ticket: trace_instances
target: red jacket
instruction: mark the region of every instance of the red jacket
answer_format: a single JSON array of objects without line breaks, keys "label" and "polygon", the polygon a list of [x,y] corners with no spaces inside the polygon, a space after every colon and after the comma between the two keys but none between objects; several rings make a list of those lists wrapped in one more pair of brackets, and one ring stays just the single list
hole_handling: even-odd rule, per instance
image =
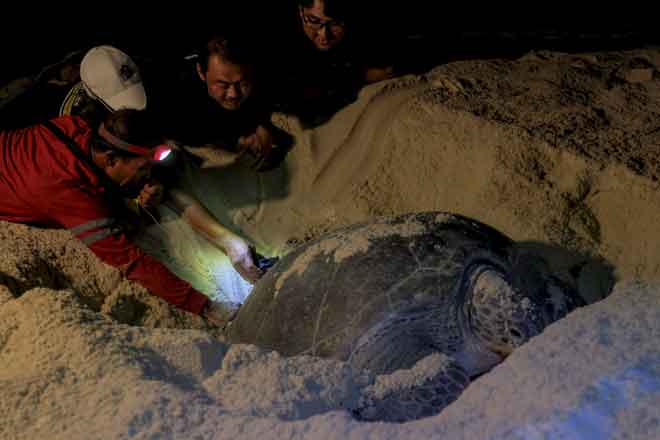
[{"label": "red jacket", "polygon": [[[86,244],[104,262],[121,269],[129,279],[138,281],[154,294],[185,310],[199,314],[208,300],[206,296],[193,289],[190,284],[178,278],[160,263],[137,247],[122,231],[118,231],[113,223],[113,213],[104,201],[103,188],[94,172],[74,155],[65,144],[55,137],[45,126],[38,125],[19,130],[0,132],[0,220],[44,226],[65,227]],[[92,133],[90,128],[81,118],[65,116],[52,121],[81,147],[84,152],[89,152]]]}]

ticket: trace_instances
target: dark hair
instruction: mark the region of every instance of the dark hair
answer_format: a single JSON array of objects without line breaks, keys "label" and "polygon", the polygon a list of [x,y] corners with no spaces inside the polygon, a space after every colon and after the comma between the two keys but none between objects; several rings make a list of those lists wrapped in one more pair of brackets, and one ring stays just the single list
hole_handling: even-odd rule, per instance
[{"label": "dark hair", "polygon": [[[349,6],[350,2],[346,0],[321,0],[324,4],[325,14],[329,17],[336,20],[346,22],[350,17],[349,15],[352,10]],[[298,5],[304,8],[309,8],[313,7],[315,0],[298,0]]]},{"label": "dark hair", "polygon": [[210,57],[216,55],[226,62],[238,65],[252,65],[254,61],[253,51],[249,44],[237,38],[229,38],[223,35],[216,35],[211,38],[202,46],[198,52],[199,57],[198,61],[204,72],[207,71]]},{"label": "dark hair", "polygon": [[[125,142],[141,146],[155,146],[162,142],[162,137],[157,128],[156,122],[151,112],[143,110],[126,109],[122,109],[117,111],[109,113],[105,118],[103,122],[105,128],[112,134]],[[98,135],[95,136],[94,148],[100,152],[111,150],[118,156],[124,158],[132,158],[140,156],[128,151],[116,148],[104,140]]]}]

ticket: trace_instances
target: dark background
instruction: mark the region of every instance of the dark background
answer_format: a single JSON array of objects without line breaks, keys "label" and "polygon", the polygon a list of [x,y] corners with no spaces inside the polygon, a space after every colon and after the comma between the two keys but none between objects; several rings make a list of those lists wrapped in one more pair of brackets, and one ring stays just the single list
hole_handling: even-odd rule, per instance
[{"label": "dark background", "polygon": [[[533,49],[546,49],[572,52],[625,49],[660,44],[660,16],[651,11],[651,2],[645,6],[628,3],[585,3],[529,2],[519,5],[490,2],[446,2],[414,0],[391,2],[368,0],[354,0],[352,4],[358,25],[353,27],[386,50],[393,41],[415,35],[419,43],[411,49],[416,57],[428,60],[429,65],[460,59],[499,57],[517,57]],[[187,54],[204,36],[217,30],[239,29],[242,35],[266,47],[273,53],[286,50],[283,37],[297,25],[295,1],[275,0],[260,2],[244,0],[240,2],[217,1],[209,4],[191,1],[166,6],[137,1],[120,3],[88,2],[80,5],[69,3],[43,5],[37,4],[6,3],[0,13],[0,84],[20,76],[35,74],[44,66],[59,60],[70,51],[87,48],[100,44],[112,44],[133,55],[153,57]]]}]

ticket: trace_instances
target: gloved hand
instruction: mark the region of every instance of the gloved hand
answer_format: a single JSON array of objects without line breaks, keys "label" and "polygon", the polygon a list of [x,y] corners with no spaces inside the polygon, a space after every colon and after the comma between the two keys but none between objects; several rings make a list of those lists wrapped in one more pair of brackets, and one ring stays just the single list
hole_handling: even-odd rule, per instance
[{"label": "gloved hand", "polygon": [[245,280],[253,284],[264,275],[264,271],[257,267],[253,259],[253,251],[246,241],[235,235],[224,237],[220,240],[220,245],[228,257],[233,266],[241,276]]}]

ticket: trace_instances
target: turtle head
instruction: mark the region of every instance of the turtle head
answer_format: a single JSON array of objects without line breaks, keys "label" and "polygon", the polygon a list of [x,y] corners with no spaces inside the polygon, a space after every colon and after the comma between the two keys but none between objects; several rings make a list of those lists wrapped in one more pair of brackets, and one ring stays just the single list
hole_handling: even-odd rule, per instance
[{"label": "turtle head", "polygon": [[507,266],[496,264],[482,263],[469,267],[465,278],[468,283],[468,288],[465,306],[470,328],[489,349],[501,355],[507,355],[533,337],[541,333],[548,325],[564,316],[579,304],[570,300],[574,296],[571,289],[550,273],[543,261],[534,256],[526,256]]}]

